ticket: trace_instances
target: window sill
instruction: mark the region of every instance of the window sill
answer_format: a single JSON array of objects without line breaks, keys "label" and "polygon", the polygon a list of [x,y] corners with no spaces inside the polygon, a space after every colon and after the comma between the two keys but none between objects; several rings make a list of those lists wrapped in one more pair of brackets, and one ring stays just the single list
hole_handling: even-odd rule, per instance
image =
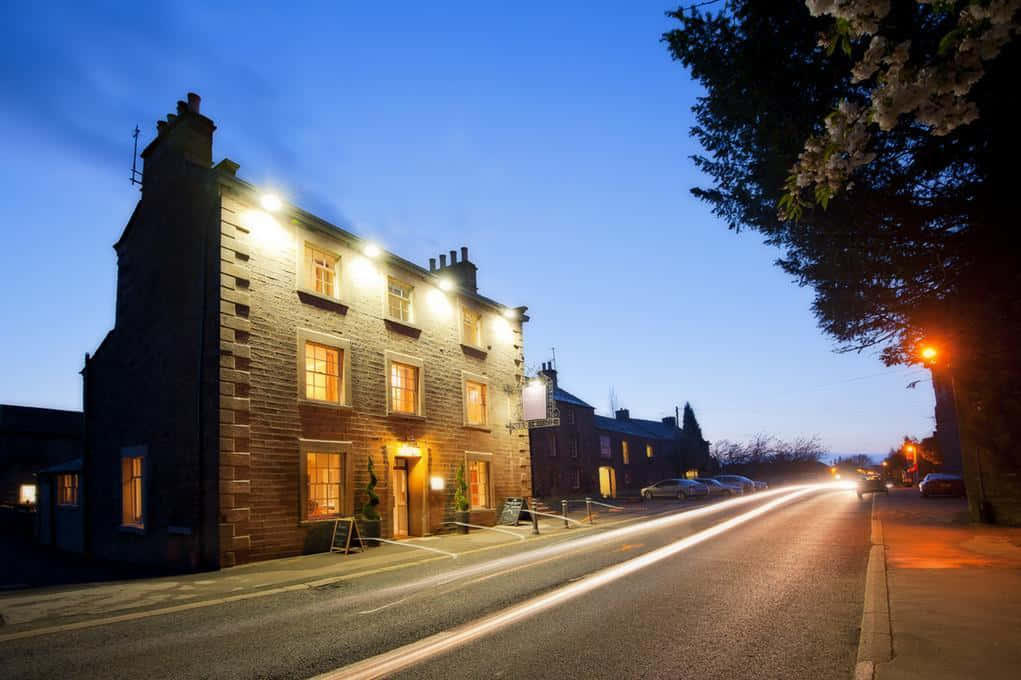
[{"label": "window sill", "polygon": [[427,419],[424,415],[408,413],[396,412],[388,412],[386,417],[393,418],[407,419],[411,420],[424,421]]},{"label": "window sill", "polygon": [[118,531],[122,533],[127,533],[132,534],[143,535],[145,531],[144,525],[133,525],[123,524],[118,526]]},{"label": "window sill", "polygon": [[298,400],[299,405],[306,406],[327,408],[340,411],[351,411],[354,409],[351,405],[328,401],[304,398],[299,397]]},{"label": "window sill", "polygon": [[410,322],[403,321],[388,317],[384,318],[385,325],[391,330],[392,330],[414,338],[418,338],[422,331],[422,328]]},{"label": "window sill", "polygon": [[471,424],[465,423],[463,426],[465,429],[478,431],[483,432],[491,432],[492,428],[488,425],[475,424]]},{"label": "window sill", "polygon": [[331,523],[343,518],[343,516],[339,514],[335,516],[315,518],[316,519],[303,519],[299,520],[298,525],[300,527],[307,527],[329,523]]},{"label": "window sill", "polygon": [[483,347],[465,343],[461,343],[461,346],[463,353],[474,356],[481,359],[486,359],[489,350]]},{"label": "window sill", "polygon": [[471,507],[469,512],[476,513],[495,513],[497,509],[489,507]]},{"label": "window sill", "polygon": [[296,291],[300,300],[304,303],[323,308],[343,314],[347,314],[348,306],[338,299],[318,293],[309,289],[300,288]]}]

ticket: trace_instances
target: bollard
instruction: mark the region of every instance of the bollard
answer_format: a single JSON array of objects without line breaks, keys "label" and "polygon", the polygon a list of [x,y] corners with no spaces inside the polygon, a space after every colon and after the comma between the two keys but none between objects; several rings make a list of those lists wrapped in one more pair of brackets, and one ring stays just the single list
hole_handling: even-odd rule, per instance
[{"label": "bollard", "polygon": [[591,498],[586,496],[586,503],[588,519],[589,525],[593,524]]},{"label": "bollard", "polygon": [[566,499],[561,501],[562,509],[562,514],[564,517],[564,529],[570,528],[569,522],[566,515],[567,511],[567,507],[568,503]]},{"label": "bollard", "polygon": [[532,535],[539,535],[538,522],[538,516],[535,510],[536,503],[536,499],[533,497],[531,498],[530,513],[532,521]]}]

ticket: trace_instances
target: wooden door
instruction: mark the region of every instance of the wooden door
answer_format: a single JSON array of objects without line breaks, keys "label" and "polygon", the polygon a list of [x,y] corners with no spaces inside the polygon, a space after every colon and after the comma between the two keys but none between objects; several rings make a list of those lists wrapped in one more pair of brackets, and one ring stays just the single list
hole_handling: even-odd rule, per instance
[{"label": "wooden door", "polygon": [[402,468],[396,468],[391,471],[393,476],[392,483],[394,505],[393,522],[394,520],[393,533],[395,537],[408,536],[408,495],[407,470]]}]

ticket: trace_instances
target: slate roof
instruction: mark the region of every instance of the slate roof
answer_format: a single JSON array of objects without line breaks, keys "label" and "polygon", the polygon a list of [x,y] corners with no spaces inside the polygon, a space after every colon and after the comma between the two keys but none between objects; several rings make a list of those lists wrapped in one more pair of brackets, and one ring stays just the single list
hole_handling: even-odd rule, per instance
[{"label": "slate roof", "polygon": [[554,399],[559,402],[564,402],[570,404],[587,408],[594,408],[576,396],[558,387],[554,391]]},{"label": "slate roof", "polygon": [[44,469],[39,471],[37,474],[51,474],[62,473],[81,472],[83,467],[81,458],[76,458]]},{"label": "slate roof", "polygon": [[641,437],[661,439],[672,439],[680,435],[680,431],[673,427],[658,421],[638,419],[633,418],[625,420],[596,415],[594,419],[596,429]]}]

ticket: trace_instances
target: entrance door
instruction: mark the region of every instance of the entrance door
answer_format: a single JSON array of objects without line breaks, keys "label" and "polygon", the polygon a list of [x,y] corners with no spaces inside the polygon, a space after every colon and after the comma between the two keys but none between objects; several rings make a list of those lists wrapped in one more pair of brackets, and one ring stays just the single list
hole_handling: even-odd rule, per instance
[{"label": "entrance door", "polygon": [[600,493],[603,498],[614,498],[616,489],[615,476],[615,472],[614,468],[607,466],[599,467],[599,473]]},{"label": "entrance door", "polygon": [[[394,502],[393,524],[393,536],[398,537],[406,537],[408,533],[408,472],[405,461],[398,460],[392,472],[392,486]],[[403,463],[400,468],[396,466]]]}]

